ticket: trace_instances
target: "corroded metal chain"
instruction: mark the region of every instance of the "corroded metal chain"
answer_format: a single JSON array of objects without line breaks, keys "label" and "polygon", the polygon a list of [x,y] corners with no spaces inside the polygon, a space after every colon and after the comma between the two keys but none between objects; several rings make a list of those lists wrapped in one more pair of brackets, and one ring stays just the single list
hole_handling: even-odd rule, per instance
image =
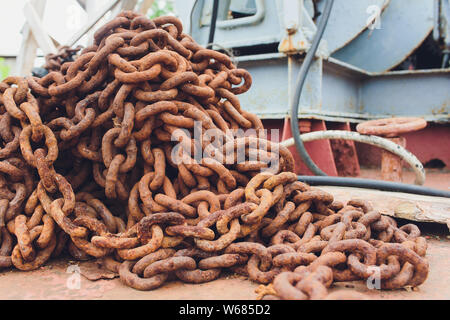
[{"label": "corroded metal chain", "polygon": [[160,17],[152,20],[132,12],[123,12],[94,33],[94,44],[73,57],[79,49],[63,48],[58,55],[46,57],[49,74],[41,78],[8,77],[0,83],[0,268],[14,267],[21,270],[34,270],[65,251],[77,260],[100,259],[105,267],[118,273],[125,284],[140,290],[150,290],[162,286],[172,274],[183,282],[200,283],[215,280],[224,271],[239,272],[259,283],[270,285],[269,298],[296,299],[339,298],[343,295],[328,295],[327,289],[333,282],[366,279],[372,276],[374,267],[378,267],[383,289],[420,285],[427,277],[426,242],[415,225],[397,226],[394,220],[380,215],[366,201],[353,200],[345,205],[335,201],[331,194],[297,181],[293,157],[287,149],[268,139],[260,119],[242,108],[237,96],[249,90],[253,79],[246,70],[236,68],[228,56],[202,47],[183,31],[182,23],[176,17]]},{"label": "corroded metal chain", "polygon": [[62,46],[58,48],[58,52],[55,54],[50,54],[46,55],[45,60],[45,64],[43,67],[49,71],[59,71],[61,68],[62,64],[73,61],[78,52],[82,49],[82,46],[77,46],[76,48],[72,48],[68,46]]},{"label": "corroded metal chain", "polygon": [[[125,233],[121,239],[132,242],[130,235],[146,245],[119,252],[120,257],[128,261],[121,264],[105,263],[105,267],[119,273],[123,282],[139,290],[150,290],[161,286],[171,273],[184,282],[199,283],[215,280],[225,268],[246,275],[253,281],[264,284],[270,284],[267,298],[296,299],[362,298],[355,293],[334,293],[329,296],[327,288],[335,281],[349,281],[367,279],[374,275],[374,268],[378,268],[382,288],[396,288],[419,285],[425,280],[428,273],[428,264],[424,256],[426,252],[426,242],[416,227],[410,223],[398,229],[391,219],[382,216],[366,201],[354,199],[344,205],[334,201],[331,195],[297,181],[293,173],[268,174],[260,173],[252,178],[245,188],[239,188],[222,198],[205,190],[192,193],[180,203],[199,203],[197,210],[199,217],[193,219],[176,212],[163,212],[144,217],[133,230]],[[101,247],[118,248],[115,237],[97,237],[92,241]],[[208,206],[215,209],[202,215],[201,202],[207,211]],[[171,249],[175,240],[177,250]],[[281,211],[276,209],[276,204],[280,204]],[[193,238],[194,244],[185,241]],[[386,239],[386,234],[391,234],[390,239]]]}]

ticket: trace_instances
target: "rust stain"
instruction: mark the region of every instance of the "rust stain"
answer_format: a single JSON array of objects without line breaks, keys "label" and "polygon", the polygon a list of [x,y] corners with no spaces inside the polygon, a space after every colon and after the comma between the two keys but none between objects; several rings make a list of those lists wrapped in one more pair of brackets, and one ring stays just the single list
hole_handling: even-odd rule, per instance
[{"label": "rust stain", "polygon": [[439,114],[443,114],[448,113],[448,106],[449,105],[445,104],[444,105],[437,109],[432,109],[431,111],[434,115]]},{"label": "rust stain", "polygon": [[290,35],[289,34],[286,40],[286,38],[282,40],[279,46],[279,51],[287,53],[288,52],[292,52],[296,51],[292,41],[292,36]]},{"label": "rust stain", "polygon": [[355,177],[359,175],[359,167],[357,167],[354,161],[350,161],[356,156],[356,150],[353,142],[344,140],[330,140],[330,142],[336,166],[339,176],[349,177]]}]

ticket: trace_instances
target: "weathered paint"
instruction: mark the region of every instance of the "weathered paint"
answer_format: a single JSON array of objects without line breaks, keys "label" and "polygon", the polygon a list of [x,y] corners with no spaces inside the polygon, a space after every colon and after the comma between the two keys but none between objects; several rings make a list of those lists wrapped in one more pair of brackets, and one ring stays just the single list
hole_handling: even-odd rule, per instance
[{"label": "weathered paint", "polygon": [[[300,101],[299,114],[301,118],[320,119],[329,121],[348,122],[359,122],[369,119],[384,118],[394,116],[414,116],[423,117],[428,121],[449,122],[450,100],[450,69],[419,70],[372,73],[350,66],[335,59],[323,60],[323,69],[318,63],[312,67],[308,75]],[[251,112],[255,113],[262,118],[277,119],[282,119],[289,114],[289,92],[293,92],[295,88],[295,79],[301,64],[301,60],[292,59],[292,78],[289,82],[288,58],[281,54],[267,54],[258,56],[238,57],[239,66],[248,69],[253,77],[253,84],[251,89],[246,93],[240,96],[241,104]]]},{"label": "weathered paint", "polygon": [[379,29],[370,30],[366,30],[350,43],[338,51],[333,54],[335,58],[371,72],[383,72],[391,69],[406,59],[425,39],[429,35],[433,28],[433,1],[413,0],[396,0],[391,2],[383,12],[381,16],[381,24]]}]

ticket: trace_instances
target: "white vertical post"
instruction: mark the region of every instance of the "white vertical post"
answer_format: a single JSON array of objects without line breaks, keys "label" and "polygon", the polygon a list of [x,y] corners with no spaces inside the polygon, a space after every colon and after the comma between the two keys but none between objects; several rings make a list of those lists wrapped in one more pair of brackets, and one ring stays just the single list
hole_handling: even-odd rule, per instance
[{"label": "white vertical post", "polygon": [[[19,53],[17,57],[16,66],[16,74],[23,76],[29,75],[34,65],[34,61],[36,57],[36,53],[38,46],[37,42],[33,36],[28,23],[25,23],[22,29],[22,40],[21,47]],[[46,0],[32,0],[29,2],[33,5],[36,12],[40,18],[42,18],[45,10]]]},{"label": "white vertical post", "polygon": [[[98,3],[98,1],[94,0],[85,0],[85,10],[87,14],[87,21],[91,21],[95,16],[98,9],[97,7]],[[92,44],[94,31],[92,27],[90,30],[86,32],[87,38],[90,43],[88,43],[88,45]]]},{"label": "white vertical post", "polygon": [[54,44],[49,36],[45,30],[42,23],[41,19],[31,3],[27,2],[24,7],[24,13],[31,30],[36,41],[44,54],[56,53],[56,48]]}]

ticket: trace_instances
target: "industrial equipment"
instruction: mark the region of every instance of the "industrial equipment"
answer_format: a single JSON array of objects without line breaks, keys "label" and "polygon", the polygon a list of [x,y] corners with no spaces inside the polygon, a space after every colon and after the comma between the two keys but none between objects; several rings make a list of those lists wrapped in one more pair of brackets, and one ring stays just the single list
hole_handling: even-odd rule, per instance
[{"label": "industrial equipment", "polygon": [[[436,163],[450,167],[450,150],[433,146],[437,138],[444,143],[450,143],[450,131],[446,125],[449,121],[450,83],[448,64],[449,39],[447,21],[450,9],[448,0],[431,1],[415,0],[335,0],[327,26],[308,74],[300,100],[298,116],[313,131],[332,129],[353,130],[356,124],[367,120],[406,116],[421,117],[428,121],[428,127],[418,133],[405,134],[410,151],[417,156],[422,163]],[[248,69],[254,78],[252,90],[243,95],[241,100],[246,109],[262,118],[266,127],[283,128],[282,141],[292,136],[287,118],[291,99],[295,89],[295,78],[310,47],[317,28],[316,23],[324,9],[326,0],[227,0],[219,2],[214,41],[215,49],[225,48],[227,52],[231,52],[239,66]],[[374,157],[357,158],[354,142],[339,143],[327,141],[318,141],[307,144],[307,149],[320,168],[329,175],[358,175],[360,163],[370,165],[373,158],[377,159],[376,150],[365,148],[366,152],[375,153]],[[183,1],[175,1],[181,18],[195,40],[202,44],[207,45],[214,0]],[[304,166],[300,166],[299,173],[312,173]],[[344,161],[347,169],[341,168]]]}]

